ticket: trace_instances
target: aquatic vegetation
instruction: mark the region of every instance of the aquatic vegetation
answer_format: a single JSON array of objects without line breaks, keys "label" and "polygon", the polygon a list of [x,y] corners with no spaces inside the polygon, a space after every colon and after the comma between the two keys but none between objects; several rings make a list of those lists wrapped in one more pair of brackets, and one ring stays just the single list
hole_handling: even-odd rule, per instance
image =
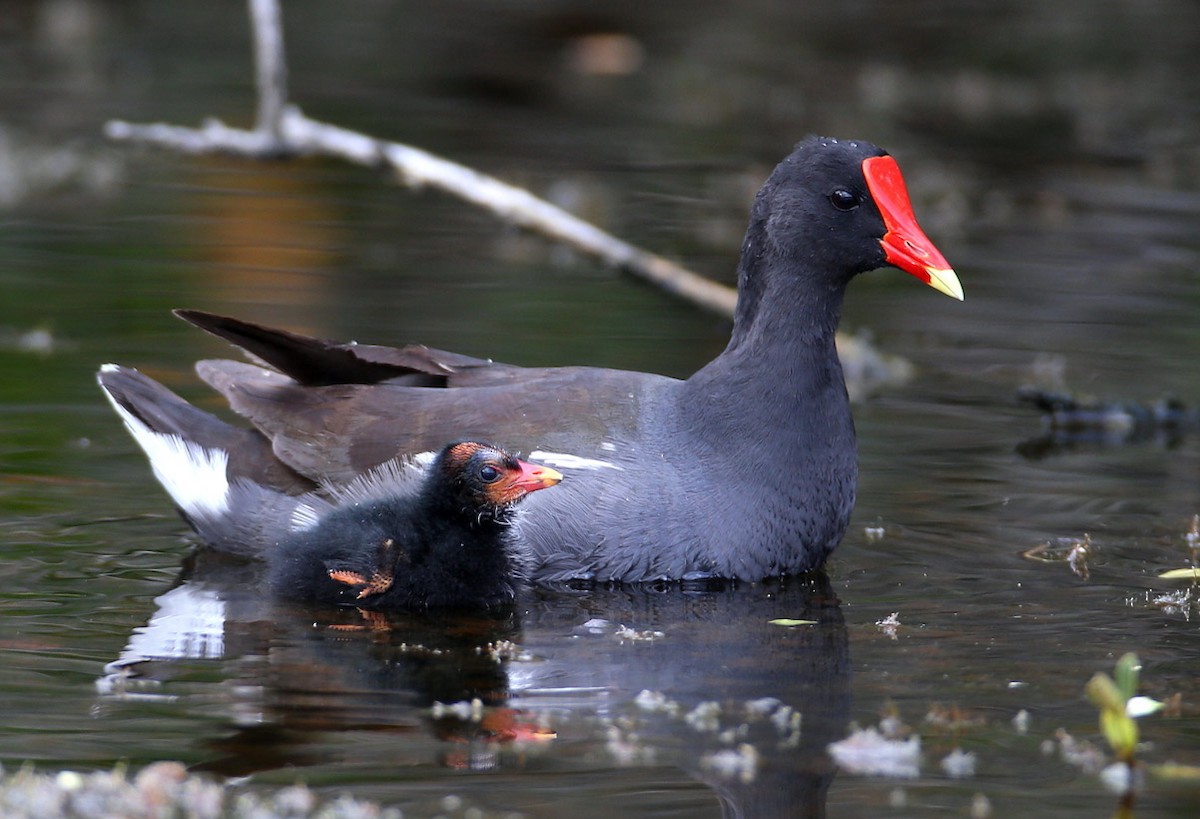
[{"label": "aquatic vegetation", "polygon": [[1189,551],[1189,561],[1190,565],[1184,568],[1168,570],[1159,574],[1158,578],[1171,580],[1182,579],[1189,579],[1194,582],[1200,579],[1200,514],[1192,516],[1189,530],[1183,537]]},{"label": "aquatic vegetation", "polygon": [[[1136,719],[1163,711],[1165,703],[1137,694],[1141,666],[1136,653],[1126,653],[1118,661],[1112,677],[1100,671],[1084,687],[1089,699],[1100,711],[1099,721],[1101,730],[1117,761],[1099,772],[1101,780],[1107,787],[1122,796],[1115,816],[1120,817],[1131,817],[1134,797],[1141,784],[1140,770],[1137,755],[1139,744],[1139,731]],[[1163,765],[1146,765],[1142,767],[1154,776],[1164,779],[1200,782],[1200,767],[1172,764]]]},{"label": "aquatic vegetation", "polygon": [[1136,654],[1128,653],[1119,658],[1115,671],[1115,679],[1102,672],[1096,673],[1088,683],[1085,690],[1089,698],[1100,711],[1100,725],[1103,733],[1119,762],[1131,767],[1135,764],[1135,755],[1139,737],[1136,718],[1157,712],[1162,709],[1162,703],[1136,694],[1141,666]]}]

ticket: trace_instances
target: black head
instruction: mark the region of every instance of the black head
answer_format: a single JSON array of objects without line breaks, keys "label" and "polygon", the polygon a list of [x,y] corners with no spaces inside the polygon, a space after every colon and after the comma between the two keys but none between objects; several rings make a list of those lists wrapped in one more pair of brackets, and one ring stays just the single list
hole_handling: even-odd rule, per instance
[{"label": "black head", "polygon": [[[854,275],[892,263],[948,294],[961,299],[961,288],[948,264],[917,225],[898,166],[886,152],[871,143],[813,136],[797,144],[791,154],[776,167],[756,198],[747,250],[752,261],[770,257],[816,283],[842,288]],[[753,248],[753,242],[762,242],[762,248]]]},{"label": "black head", "polygon": [[763,220],[764,237],[770,252],[787,260],[807,262],[813,270],[847,281],[855,274],[882,266],[886,260],[880,242],[886,230],[882,216],[874,202],[861,169],[863,159],[887,154],[870,143],[841,141],[812,136],[797,145],[791,154],[778,165],[761,190],[755,205],[755,217]]},{"label": "black head", "polygon": [[446,511],[477,520],[499,518],[530,493],[559,483],[563,476],[555,470],[522,461],[499,447],[475,441],[449,443],[432,463],[426,494]]}]

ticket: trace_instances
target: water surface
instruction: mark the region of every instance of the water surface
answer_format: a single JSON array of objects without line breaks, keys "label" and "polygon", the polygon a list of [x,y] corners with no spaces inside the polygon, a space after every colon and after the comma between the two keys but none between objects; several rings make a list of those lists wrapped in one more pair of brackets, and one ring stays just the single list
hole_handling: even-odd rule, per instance
[{"label": "water surface", "polygon": [[[369,171],[328,162],[259,163],[111,147],[98,134],[106,117],[193,123],[210,114],[248,123],[254,105],[242,18],[236,9],[88,3],[5,4],[1,37],[0,367],[0,612],[0,761],[52,770],[178,759],[198,770],[251,777],[251,786],[299,780],[432,815],[448,793],[488,812],[536,815],[963,815],[981,793],[998,815],[1097,816],[1115,805],[1094,776],[1042,749],[1059,728],[1103,746],[1083,685],[1129,649],[1143,657],[1146,694],[1183,697],[1182,716],[1145,721],[1145,760],[1199,763],[1197,602],[1155,575],[1188,562],[1184,536],[1200,505],[1200,446],[1195,435],[1118,444],[1043,441],[1039,414],[1015,402],[1017,387],[1053,372],[1078,394],[1149,403],[1169,393],[1198,404],[1200,166],[1194,8],[1190,4],[1006,3],[865,3],[822,12],[769,3],[672,8],[437,4],[436,9],[291,3],[286,9],[294,95],[310,114],[444,153],[560,200],[617,234],[729,282],[752,191],[794,140],[811,131],[876,140],[900,158],[923,225],[959,271],[968,299],[956,304],[892,270],[853,283],[844,323],[915,363],[915,378],[856,405],[862,479],[854,525],[823,575],[721,590],[533,591],[510,618],[394,618],[389,631],[365,629],[356,614],[295,609],[259,598],[252,569],[200,555],[92,380],[105,360],[136,366],[209,409],[221,405],[190,373],[191,361],[228,350],[168,315],[173,306],[223,311],[317,335],[389,343],[414,341],[525,364],[588,363],[686,375],[723,348],[728,324],[433,193],[400,191]],[[874,779],[837,771],[824,746],[893,712],[922,736],[924,757],[917,780]],[[641,60],[622,76],[580,74],[572,57],[591,34],[619,32],[641,47]],[[1193,816],[1200,804],[1197,788],[1154,784],[1139,802],[1137,816]],[[1022,553],[1087,537],[1093,542],[1087,577]],[[974,777],[950,779],[939,763],[956,746],[977,755]],[[483,719],[433,707],[479,699]]]}]

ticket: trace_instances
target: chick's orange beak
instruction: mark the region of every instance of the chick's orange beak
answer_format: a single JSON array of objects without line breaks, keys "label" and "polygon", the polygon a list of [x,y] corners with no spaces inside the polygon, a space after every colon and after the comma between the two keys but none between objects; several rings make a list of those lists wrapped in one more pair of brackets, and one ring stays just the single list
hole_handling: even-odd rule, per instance
[{"label": "chick's orange beak", "polygon": [[509,485],[514,489],[519,489],[525,492],[530,492],[550,487],[555,485],[562,481],[564,476],[559,472],[549,467],[533,464],[523,461],[518,461],[520,471],[513,479]]},{"label": "chick's orange beak", "polygon": [[944,257],[923,232],[915,218],[905,183],[897,162],[890,156],[868,157],[862,164],[862,170],[868,187],[885,223],[886,232],[881,241],[887,262],[907,272],[945,294],[960,301],[964,299],[962,287],[956,275]]}]

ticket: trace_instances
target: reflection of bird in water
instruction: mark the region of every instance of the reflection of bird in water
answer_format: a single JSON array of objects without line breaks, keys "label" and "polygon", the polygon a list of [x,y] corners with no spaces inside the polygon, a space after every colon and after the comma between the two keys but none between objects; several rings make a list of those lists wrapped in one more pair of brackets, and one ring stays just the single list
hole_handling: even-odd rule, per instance
[{"label": "reflection of bird in water", "polygon": [[[191,559],[184,582],[160,598],[164,607],[135,638],[101,685],[113,693],[100,702],[114,708],[122,690],[163,697],[160,708],[196,712],[200,768],[236,776],[287,766],[380,773],[370,797],[382,801],[411,798],[380,783],[396,770],[418,768],[515,769],[535,765],[541,782],[552,788],[582,775],[672,789],[680,803],[702,814],[722,804],[727,816],[820,816],[835,771],[824,746],[844,736],[850,708],[850,659],[841,610],[823,574],[734,588],[628,587],[581,592],[540,590],[522,594],[515,612],[393,613],[372,617],[387,629],[374,628],[353,608],[321,608],[265,598],[253,590],[258,566],[204,549]],[[183,600],[190,597],[203,606],[191,628],[207,636],[166,632],[187,622]],[[189,649],[209,652],[203,660],[168,653]],[[785,627],[770,622],[782,618],[805,624]],[[211,669],[197,675],[198,661]],[[214,722],[214,707],[226,717]]]}]

